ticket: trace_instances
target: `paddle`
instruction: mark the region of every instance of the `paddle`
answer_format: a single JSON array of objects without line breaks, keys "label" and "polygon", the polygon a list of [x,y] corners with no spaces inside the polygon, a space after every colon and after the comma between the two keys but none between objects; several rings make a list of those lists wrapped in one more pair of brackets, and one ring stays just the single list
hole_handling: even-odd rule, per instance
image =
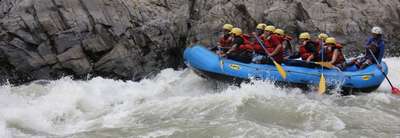
[{"label": "paddle", "polygon": [[270,53],[269,53],[264,45],[258,37],[258,35],[257,37],[254,33],[254,36],[256,39],[258,43],[259,43],[266,53],[268,57],[272,60],[275,65],[275,66],[277,69],[277,70],[284,80],[285,78],[286,80],[287,75],[285,71],[282,66],[275,61],[270,55]]},{"label": "paddle", "polygon": [[[224,72],[224,67],[223,69],[224,65],[224,62],[221,56],[220,57],[220,53],[216,54],[219,56],[219,60],[220,66],[221,71]],[[223,52],[220,47],[221,46],[217,46],[217,48],[219,52]]]},{"label": "paddle", "polygon": [[385,77],[386,79],[389,83],[392,89],[392,94],[396,95],[400,95],[400,90],[397,88],[393,86],[386,73],[385,74],[381,67],[381,65],[377,59],[374,54],[371,50],[372,49],[368,49],[368,50],[374,59],[376,63],[376,64],[380,66],[380,68],[379,68],[382,73]]},{"label": "paddle", "polygon": [[330,68],[332,68],[336,67],[329,62],[314,62],[314,63],[319,65],[323,67]]},{"label": "paddle", "polygon": [[[324,94],[326,91],[326,82],[325,78],[323,74],[323,69],[324,71],[323,67],[321,67],[321,73],[319,85],[318,91],[320,95]],[[323,45],[321,46],[322,48],[321,47],[322,52],[321,57],[321,61],[324,61],[324,51],[325,53],[324,48],[324,46]],[[320,63],[327,63],[325,62],[317,62],[317,64]],[[323,66],[323,64],[319,64],[319,65]]]}]

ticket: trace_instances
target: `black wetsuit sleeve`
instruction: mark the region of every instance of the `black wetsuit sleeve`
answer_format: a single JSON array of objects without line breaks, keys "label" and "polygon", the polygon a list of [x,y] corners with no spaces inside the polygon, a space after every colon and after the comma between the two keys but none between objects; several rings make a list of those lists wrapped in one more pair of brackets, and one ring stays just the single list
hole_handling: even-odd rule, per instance
[{"label": "black wetsuit sleeve", "polygon": [[313,53],[317,53],[318,52],[316,46],[316,44],[312,42],[308,42],[305,46],[305,48],[309,51]]}]

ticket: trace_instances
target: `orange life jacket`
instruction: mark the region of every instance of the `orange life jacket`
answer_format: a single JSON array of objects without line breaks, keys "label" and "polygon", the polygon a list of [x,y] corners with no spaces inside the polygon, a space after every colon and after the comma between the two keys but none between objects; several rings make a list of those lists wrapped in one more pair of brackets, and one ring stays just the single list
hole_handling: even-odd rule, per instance
[{"label": "orange life jacket", "polygon": [[326,49],[325,48],[325,53],[324,51],[327,60],[330,61],[332,60],[334,54],[334,50],[337,49],[339,50],[338,56],[334,64],[333,62],[333,65],[341,64],[345,62],[345,59],[343,54],[342,51],[343,46],[340,44],[336,44],[333,49],[330,50]]}]

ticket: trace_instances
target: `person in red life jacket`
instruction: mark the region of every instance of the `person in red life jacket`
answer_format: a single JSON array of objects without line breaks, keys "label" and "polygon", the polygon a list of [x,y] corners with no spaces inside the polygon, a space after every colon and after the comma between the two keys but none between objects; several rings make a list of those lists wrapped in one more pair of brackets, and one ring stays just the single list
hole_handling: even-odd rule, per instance
[{"label": "person in red life jacket", "polygon": [[[265,29],[267,26],[266,24],[262,23],[261,23],[257,25],[256,30],[256,31],[252,33],[251,38],[251,42],[253,42],[254,53],[253,58],[253,63],[262,64],[268,63],[267,62],[267,60],[265,56],[266,55],[265,52],[264,48],[260,45],[260,42],[258,42],[259,39],[264,46],[269,45],[269,43],[266,43],[265,45],[265,33]],[[254,38],[254,36],[258,37],[258,40]]]},{"label": "person in red life jacket", "polygon": [[290,36],[285,34],[284,31],[285,30],[280,29],[276,29],[274,32],[275,35],[277,35],[281,42],[282,46],[282,56],[284,60],[285,58],[285,60],[289,58],[289,56],[293,54],[293,51],[292,46],[290,42],[293,38]]},{"label": "person in red life jacket", "polygon": [[255,53],[261,55],[259,54],[263,55],[265,53],[263,49],[260,45],[258,41],[253,37],[256,36],[261,40],[263,39],[264,35],[264,30],[267,25],[263,23],[261,23],[256,26],[256,31],[252,33],[250,37],[253,38],[249,41],[253,42],[253,47],[255,51]]},{"label": "person in red life jacket", "polygon": [[[263,36],[261,38],[263,39],[261,39],[264,43],[264,45],[267,49],[267,47],[271,47],[271,43],[270,40],[273,34],[276,29],[275,26],[269,25],[270,26],[266,26],[264,32]],[[266,55],[268,55],[265,52],[265,51],[261,46],[262,53]]]},{"label": "person in red life jacket", "polygon": [[227,58],[237,61],[246,63],[250,63],[252,61],[252,57],[254,49],[249,40],[249,36],[243,34],[241,29],[239,28],[233,28],[230,33],[232,34],[233,38],[233,44],[231,48],[225,53],[227,54],[221,54],[221,56],[227,56]]},{"label": "person in red life jacket", "polygon": [[267,45],[267,50],[271,57],[279,63],[281,63],[283,60],[283,54],[284,48],[283,43],[285,40],[284,31],[281,29],[275,29],[273,33],[269,39],[270,45]]},{"label": "person in red life jacket", "polygon": [[311,40],[310,34],[306,32],[302,33],[301,33],[299,37],[300,41],[299,52],[296,54],[289,57],[289,59],[293,59],[301,57],[300,58],[303,60],[308,62],[313,61],[318,61],[319,59],[319,53],[320,49],[319,45],[315,42]]},{"label": "person in red life jacket", "polygon": [[335,38],[331,37],[329,37],[325,39],[325,43],[324,48],[322,53],[323,59],[323,61],[326,61],[335,66],[339,68],[339,69],[343,69],[345,66],[345,59],[343,54],[342,51],[343,46],[341,44],[337,43]]},{"label": "person in red life jacket", "polygon": [[328,35],[324,33],[320,33],[318,36],[318,39],[315,41],[318,45],[320,47],[319,56],[322,57],[323,51],[322,52],[323,49],[321,48],[325,47],[325,42],[326,40],[329,36]]},{"label": "person in red life jacket", "polygon": [[264,33],[265,28],[267,25],[263,23],[261,23],[256,26],[256,31],[253,33],[256,34],[258,36],[262,36]]},{"label": "person in red life jacket", "polygon": [[273,64],[273,63],[267,56],[269,55],[265,52],[268,52],[272,58],[273,57],[279,64],[282,60],[281,61],[281,57],[279,54],[281,50],[278,50],[282,48],[275,48],[278,46],[282,46],[280,37],[274,36],[274,31],[277,29],[273,26],[271,25],[267,26],[266,26],[264,30],[264,34],[260,37],[263,44],[266,49],[265,49],[259,45],[259,42],[257,42],[257,45],[254,45],[254,48],[257,54],[259,54],[259,55],[254,57],[253,62],[257,63],[266,64]]},{"label": "person in red life jacket", "polygon": [[266,26],[264,30],[264,40],[268,40],[272,35],[276,29],[275,26],[269,25],[270,26]]},{"label": "person in red life jacket", "polygon": [[[221,54],[232,46],[233,42],[233,38],[230,33],[230,32],[233,28],[233,25],[229,24],[225,24],[224,26],[223,24],[223,32],[222,36],[219,37],[218,46],[217,54]],[[219,51],[220,50],[222,51]]]}]

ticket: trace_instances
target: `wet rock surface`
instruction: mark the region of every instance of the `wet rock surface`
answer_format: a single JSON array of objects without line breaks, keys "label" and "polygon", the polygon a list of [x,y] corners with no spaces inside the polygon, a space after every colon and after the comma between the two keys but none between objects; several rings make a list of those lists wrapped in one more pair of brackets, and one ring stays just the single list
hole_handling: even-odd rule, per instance
[{"label": "wet rock surface", "polygon": [[77,78],[85,78],[89,75],[128,80],[138,80],[165,68],[177,68],[184,67],[182,57],[183,50],[194,38],[214,42],[223,23],[231,23],[242,28],[247,32],[251,32],[257,23],[264,22],[284,29],[294,37],[303,31],[309,31],[316,34],[321,31],[336,37],[346,46],[347,55],[351,55],[359,49],[364,42],[371,27],[377,25],[384,28],[387,45],[388,55],[399,56],[399,50],[400,32],[396,31],[400,26],[400,2],[391,0],[372,1],[358,0],[354,1],[334,0],[286,0],[274,1],[214,0],[202,1],[198,0],[1,0],[0,6],[0,79],[3,83],[7,80],[11,83],[22,83],[39,79],[56,79],[63,76],[71,75]]}]

